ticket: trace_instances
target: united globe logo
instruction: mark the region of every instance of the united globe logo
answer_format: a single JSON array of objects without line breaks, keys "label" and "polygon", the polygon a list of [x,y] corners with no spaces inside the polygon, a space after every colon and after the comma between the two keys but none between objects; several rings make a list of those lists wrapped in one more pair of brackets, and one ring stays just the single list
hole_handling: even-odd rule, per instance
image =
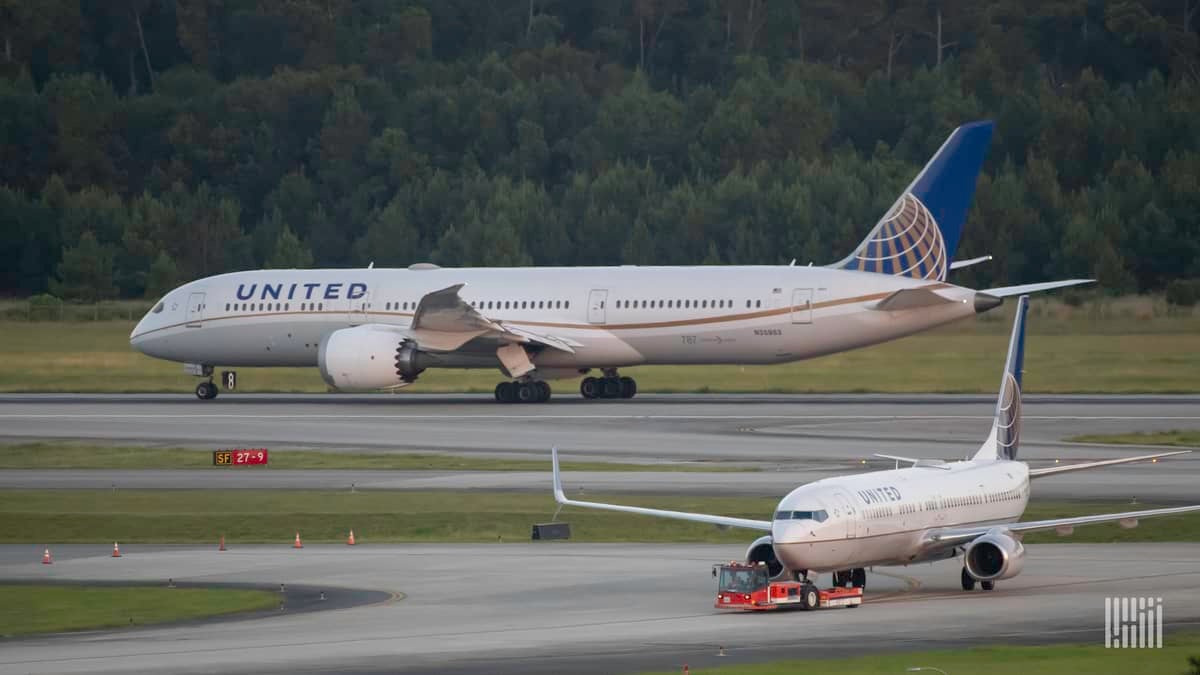
[{"label": "united globe logo", "polygon": [[1020,413],[1021,402],[1020,387],[1012,373],[1006,373],[997,418],[997,434],[998,454],[1007,459],[1015,459],[1019,442],[1021,418]]},{"label": "united globe logo", "polygon": [[948,258],[944,241],[938,224],[926,206],[913,194],[905,193],[893,206],[872,233],[856,250],[846,268],[912,278],[945,281],[948,269]]}]

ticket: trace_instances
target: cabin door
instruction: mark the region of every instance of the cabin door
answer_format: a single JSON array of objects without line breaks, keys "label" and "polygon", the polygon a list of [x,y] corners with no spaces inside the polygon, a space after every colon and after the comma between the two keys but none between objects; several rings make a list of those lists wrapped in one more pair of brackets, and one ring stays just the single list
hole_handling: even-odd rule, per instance
[{"label": "cabin door", "polygon": [[809,288],[798,288],[793,290],[792,294],[791,309],[791,320],[793,324],[812,324],[812,312],[813,289]]},{"label": "cabin door", "polygon": [[200,327],[203,319],[203,314],[205,306],[205,293],[202,292],[198,293],[191,293],[188,302],[186,315],[187,327]]},{"label": "cabin door", "polygon": [[594,324],[602,324],[606,323],[606,307],[608,292],[606,289],[594,289],[590,291],[588,306],[588,322]]}]

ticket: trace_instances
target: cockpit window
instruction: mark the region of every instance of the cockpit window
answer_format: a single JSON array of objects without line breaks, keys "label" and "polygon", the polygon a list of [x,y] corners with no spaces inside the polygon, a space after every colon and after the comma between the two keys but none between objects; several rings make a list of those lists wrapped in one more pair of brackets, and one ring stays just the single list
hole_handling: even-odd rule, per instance
[{"label": "cockpit window", "polygon": [[829,518],[826,510],[816,510],[814,511],[778,511],[775,515],[775,520],[813,520],[817,522],[823,522]]},{"label": "cockpit window", "polygon": [[153,308],[152,313],[156,314],[161,313],[164,309],[164,302],[160,302]]}]

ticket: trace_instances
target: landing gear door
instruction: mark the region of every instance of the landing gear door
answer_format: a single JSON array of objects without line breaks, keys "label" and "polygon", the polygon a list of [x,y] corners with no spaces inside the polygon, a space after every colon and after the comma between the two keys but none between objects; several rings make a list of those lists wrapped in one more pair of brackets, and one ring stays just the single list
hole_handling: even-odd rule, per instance
[{"label": "landing gear door", "polygon": [[793,288],[791,306],[791,320],[793,324],[812,324],[812,316],[813,289],[809,288]]},{"label": "landing gear door", "polygon": [[588,322],[594,324],[602,324],[606,323],[606,306],[608,291],[605,289],[595,289],[590,291],[588,306]]},{"label": "landing gear door", "polygon": [[191,293],[189,296],[186,315],[187,327],[200,327],[203,319],[203,314],[205,306],[205,293],[202,292],[198,293]]}]

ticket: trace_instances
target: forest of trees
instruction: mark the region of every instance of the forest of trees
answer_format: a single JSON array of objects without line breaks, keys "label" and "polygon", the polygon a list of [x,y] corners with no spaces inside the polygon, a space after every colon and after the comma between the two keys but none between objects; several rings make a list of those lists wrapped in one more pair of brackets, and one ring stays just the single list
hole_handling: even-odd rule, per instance
[{"label": "forest of trees", "polygon": [[1174,279],[1200,278],[1200,0],[0,0],[0,295],[54,294],[75,300],[153,296],[182,281],[225,271],[259,267],[400,265],[429,260],[443,265],[752,264],[831,262],[851,251],[955,125],[981,118],[996,119],[997,131],[958,257],[992,253],[995,261],[955,273],[956,283],[988,285],[1094,275],[1107,293],[1158,291]]}]

